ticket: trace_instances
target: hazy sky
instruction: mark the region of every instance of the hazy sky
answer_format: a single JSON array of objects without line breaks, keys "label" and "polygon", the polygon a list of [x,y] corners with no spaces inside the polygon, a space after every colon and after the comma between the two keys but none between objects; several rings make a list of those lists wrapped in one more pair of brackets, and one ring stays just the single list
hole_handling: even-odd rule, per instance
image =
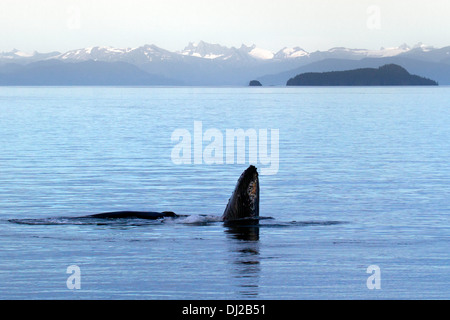
[{"label": "hazy sky", "polygon": [[137,47],[146,44],[153,44],[171,50],[181,50],[191,41],[203,41],[238,47],[243,43],[248,45],[255,44],[260,47],[275,51],[285,47],[299,46],[309,51],[324,50],[337,46],[373,49],[396,46],[406,43],[413,45],[419,42],[440,47],[450,45],[450,0],[240,0],[78,0],[0,0],[0,51],[9,51],[15,48],[25,51],[65,51],[78,48],[93,46]]}]

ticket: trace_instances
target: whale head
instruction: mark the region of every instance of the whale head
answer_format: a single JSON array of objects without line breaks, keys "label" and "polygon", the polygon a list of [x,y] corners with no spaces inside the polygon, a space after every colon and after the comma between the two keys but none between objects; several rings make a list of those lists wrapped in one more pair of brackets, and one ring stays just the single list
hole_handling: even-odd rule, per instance
[{"label": "whale head", "polygon": [[222,217],[223,221],[233,221],[243,219],[254,219],[259,217],[259,179],[257,170],[255,166],[251,166],[243,172],[238,181],[234,191],[229,201]]}]

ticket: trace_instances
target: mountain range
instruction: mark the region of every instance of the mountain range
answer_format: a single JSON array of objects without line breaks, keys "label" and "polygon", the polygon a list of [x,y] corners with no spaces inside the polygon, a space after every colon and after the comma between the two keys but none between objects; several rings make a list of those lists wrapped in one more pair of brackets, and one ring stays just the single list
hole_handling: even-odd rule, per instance
[{"label": "mountain range", "polygon": [[273,52],[254,46],[228,47],[217,44],[212,44],[201,41],[197,43],[189,43],[182,51],[169,51],[154,45],[146,45],[136,48],[90,47],[73,50],[67,52],[27,53],[17,50],[0,53],[0,85],[161,85],[226,86],[247,86],[250,80],[259,80],[264,86],[285,85],[287,80],[301,73],[312,72],[339,71],[361,68],[374,68],[389,64],[396,64],[405,68],[411,73],[435,80],[442,85],[450,85],[450,47],[436,48],[420,44],[411,47],[407,45],[391,48],[382,48],[378,50],[354,49],[339,47],[324,51],[308,52],[300,47],[286,48]]}]

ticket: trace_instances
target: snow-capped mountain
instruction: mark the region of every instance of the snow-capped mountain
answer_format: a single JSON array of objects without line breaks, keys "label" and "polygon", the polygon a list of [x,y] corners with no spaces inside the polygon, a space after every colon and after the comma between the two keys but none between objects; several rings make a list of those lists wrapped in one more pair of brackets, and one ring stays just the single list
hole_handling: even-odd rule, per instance
[{"label": "snow-capped mountain", "polygon": [[332,48],[327,51],[318,51],[308,54],[313,60],[330,59],[344,59],[357,60],[365,58],[378,58],[391,57],[399,55],[410,51],[412,47],[410,47],[405,44],[398,47],[386,48],[381,48],[378,50],[358,49],[354,49],[342,47],[338,47]]},{"label": "snow-capped mountain", "polygon": [[274,58],[279,60],[288,59],[293,59],[310,56],[309,55],[309,53],[303,49],[299,47],[289,48],[285,47],[279,51],[274,55]]},{"label": "snow-capped mountain", "polygon": [[195,43],[191,42],[181,51],[178,53],[184,56],[188,56],[207,59],[213,60],[216,59],[226,60],[233,54],[233,50],[224,46],[217,44],[211,44],[201,41],[199,43]]},{"label": "snow-capped mountain", "polygon": [[[309,52],[300,47],[286,47],[276,52],[264,49],[254,45],[248,46],[243,44],[239,47],[230,47],[201,41],[197,43],[190,42],[182,51],[169,51],[154,45],[146,45],[134,48],[94,47],[82,48],[62,53],[58,52],[42,53],[35,52],[28,53],[14,49],[9,52],[0,53],[0,75],[17,70],[17,66],[46,61],[56,61],[75,64],[90,61],[106,63],[126,63],[138,68],[150,74],[176,80],[183,83],[197,85],[236,85],[248,83],[250,79],[260,79],[266,75],[282,74],[291,70],[296,70],[308,65],[315,66],[320,62],[321,68],[326,70],[335,69],[337,62],[341,67],[355,65],[352,61],[360,61],[363,67],[366,59],[375,59],[371,66],[378,61],[385,59],[395,58],[398,65],[407,58],[409,65],[415,66],[408,60],[439,64],[435,66],[429,66],[436,72],[428,74],[430,78],[436,74],[440,75],[450,63],[450,47],[436,48],[420,43],[411,47],[405,44],[397,47],[383,48],[378,50],[356,49],[341,47],[337,47],[324,51]],[[434,77],[440,82],[447,81],[445,75],[440,78]],[[347,64],[341,61],[350,61]],[[445,67],[441,68],[442,63]]]},{"label": "snow-capped mountain", "polygon": [[184,57],[189,57],[220,61],[239,61],[251,59],[260,60],[271,60],[275,55],[268,50],[259,48],[254,45],[250,47],[243,45],[239,48],[232,47],[230,48],[216,44],[211,44],[201,41],[198,43],[189,43],[182,51],[172,52],[153,45],[147,45],[136,48],[91,47],[73,50],[60,54],[51,58],[69,62],[93,60],[96,61],[115,62],[119,61],[140,64],[157,61],[170,60],[183,60]]},{"label": "snow-capped mountain", "polygon": [[274,55],[271,51],[259,48],[255,45],[249,46],[243,45],[239,48],[232,47],[230,48],[217,44],[211,44],[201,41],[198,43],[194,43],[192,42],[179,53],[185,56],[195,57],[213,60],[240,60],[248,58],[252,58],[258,60],[269,60],[273,59]]},{"label": "snow-capped mountain", "polygon": [[88,47],[90,48],[85,48],[68,51],[54,58],[61,60],[68,61],[84,61],[88,60],[101,61],[118,61],[122,56],[133,50],[128,48],[126,49],[107,47]]},{"label": "snow-capped mountain", "polygon": [[155,45],[146,45],[138,48],[125,48],[103,47],[94,47],[72,50],[55,57],[56,59],[68,62],[85,61],[91,60],[109,62],[126,62],[136,64],[140,64],[153,61],[154,59],[159,60],[169,60],[178,55],[176,54],[164,49],[160,48]]},{"label": "snow-capped mountain", "polygon": [[248,55],[256,59],[263,60],[272,60],[274,57],[274,53],[273,53],[270,51],[265,49],[259,48],[255,45],[254,45],[250,47],[246,47],[243,45],[240,50],[247,50],[245,51],[249,54]]},{"label": "snow-capped mountain", "polygon": [[307,58],[313,61],[326,58],[351,59],[390,57],[408,53],[421,54],[436,51],[436,48],[421,44],[411,47],[405,44],[398,47],[388,48],[382,48],[378,50],[352,49],[341,47],[332,48],[326,51],[309,52],[299,47],[284,48],[277,52],[272,52],[254,45],[250,46],[243,45],[239,48],[223,46],[219,44],[212,44],[201,41],[197,43],[190,42],[183,50],[174,52],[163,49],[155,45],[146,45],[136,48],[93,47],[76,49],[63,53],[56,52],[44,53],[27,53],[14,49],[13,51],[0,53],[0,63],[15,62],[19,60],[32,61],[54,59],[71,62],[92,60],[96,61],[115,62],[119,61],[137,64],[167,60],[183,60],[183,56],[218,61],[240,61],[265,62],[289,60],[295,59],[299,60]]},{"label": "snow-capped mountain", "polygon": [[445,47],[441,48],[437,48],[419,43],[408,51],[401,55],[407,57],[434,62],[443,62],[450,63],[450,46]]},{"label": "snow-capped mountain", "polygon": [[25,52],[15,49],[11,50],[13,51],[7,52],[1,52],[0,55],[0,62],[4,62],[6,63],[10,62],[15,63],[27,63],[35,61],[48,59],[50,58],[57,57],[60,53],[58,52],[40,53],[36,51],[32,52],[34,53],[29,53]]}]

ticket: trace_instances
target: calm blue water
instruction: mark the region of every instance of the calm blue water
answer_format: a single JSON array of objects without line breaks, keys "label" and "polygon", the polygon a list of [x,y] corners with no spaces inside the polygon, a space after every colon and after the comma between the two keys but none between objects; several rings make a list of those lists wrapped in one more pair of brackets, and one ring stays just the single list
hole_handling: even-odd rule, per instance
[{"label": "calm blue water", "polygon": [[[450,88],[77,88],[0,88],[0,299],[450,299],[450,294]],[[261,216],[276,218],[262,222],[258,237],[244,237],[214,219],[222,214],[239,176],[248,165],[174,165],[171,159],[173,130],[182,128],[194,133],[194,121],[202,121],[204,130],[214,127],[225,134],[226,129],[280,129],[279,170],[276,175],[261,176]],[[187,219],[160,221],[115,221],[102,224],[65,219],[69,217],[119,210],[169,210],[193,216]],[[67,289],[67,266],[78,265],[81,271],[81,290]],[[369,290],[366,283],[369,276],[366,269],[375,264],[381,269],[381,290]]]}]

